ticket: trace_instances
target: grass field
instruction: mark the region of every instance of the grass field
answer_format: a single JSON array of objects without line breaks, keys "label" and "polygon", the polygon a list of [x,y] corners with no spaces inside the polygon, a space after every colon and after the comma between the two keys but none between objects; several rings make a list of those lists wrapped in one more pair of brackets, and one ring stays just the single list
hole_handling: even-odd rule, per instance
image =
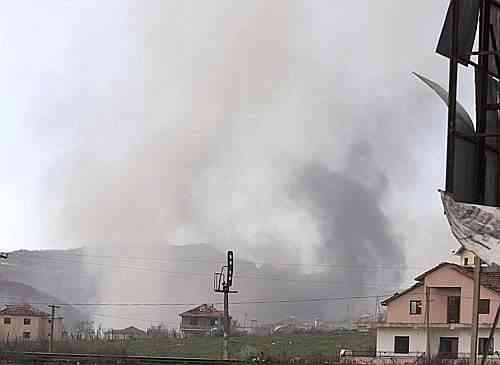
[{"label": "grass field", "polygon": [[[375,336],[353,332],[340,332],[335,334],[323,335],[261,336],[263,337],[250,336],[234,337],[230,339],[230,353],[232,358],[248,359],[260,352],[264,353],[265,357],[283,360],[298,357],[305,359],[319,359],[332,360],[338,357],[338,351],[342,348],[347,348],[358,351],[369,351],[375,349]],[[114,354],[121,354],[155,356],[169,356],[192,357],[221,358],[222,337],[192,337],[187,339],[167,338],[152,338],[122,341],[95,341],[61,342],[56,344],[55,349],[58,352]],[[42,344],[23,344],[19,343],[8,346],[11,350],[40,351],[47,351]]]}]

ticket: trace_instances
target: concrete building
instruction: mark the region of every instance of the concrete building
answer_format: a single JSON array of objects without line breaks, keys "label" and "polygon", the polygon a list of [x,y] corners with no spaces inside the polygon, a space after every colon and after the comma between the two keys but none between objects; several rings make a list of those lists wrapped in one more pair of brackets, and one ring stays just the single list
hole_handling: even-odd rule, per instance
[{"label": "concrete building", "polygon": [[[32,307],[31,305],[24,304],[22,305],[9,305],[0,311],[0,341],[4,341],[25,340],[29,341],[48,340],[50,337],[51,319],[49,314]],[[54,322],[54,340],[59,340],[62,338],[63,326],[63,317],[57,317]]]},{"label": "concrete building", "polygon": [[217,309],[212,305],[203,304],[188,311],[184,312],[179,315],[181,318],[180,330],[183,336],[200,335],[217,335],[222,333],[223,329],[223,324],[224,312]]},{"label": "concrete building", "polygon": [[[431,356],[439,355],[453,358],[467,356],[470,352],[470,340],[472,317],[473,274],[473,255],[468,251],[461,249],[456,252],[461,260],[460,264],[448,263],[442,263],[417,277],[415,285],[400,293],[395,294],[381,303],[387,307],[387,321],[377,324],[377,354],[411,355],[425,354],[428,337]],[[479,329],[478,351],[482,353],[487,350],[491,356],[500,350],[500,328],[496,330],[494,341],[488,350],[484,347],[498,306],[500,302],[500,273],[485,267],[481,274]],[[426,313],[427,309],[429,318],[427,330]]]}]

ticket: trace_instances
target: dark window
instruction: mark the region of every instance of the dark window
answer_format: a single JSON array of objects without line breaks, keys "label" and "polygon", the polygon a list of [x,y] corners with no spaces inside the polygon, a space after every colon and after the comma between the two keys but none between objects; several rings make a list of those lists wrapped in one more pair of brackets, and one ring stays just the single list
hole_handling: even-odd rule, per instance
[{"label": "dark window", "polygon": [[465,259],[464,257],[464,265],[467,266],[468,264],[468,260],[469,260],[467,256]]},{"label": "dark window", "polygon": [[460,319],[460,296],[449,296],[447,302],[447,323],[459,323]]},{"label": "dark window", "polygon": [[23,332],[23,338],[26,339],[30,339],[30,332]]},{"label": "dark window", "polygon": [[394,341],[394,352],[397,353],[409,353],[409,336],[395,336]]},{"label": "dark window", "polygon": [[[479,338],[478,349],[479,354],[484,355],[487,347],[486,344],[488,340],[488,338]],[[490,343],[489,343],[487,355],[493,355],[494,351],[494,338],[492,338]]]},{"label": "dark window", "polygon": [[422,312],[422,301],[420,300],[410,300],[410,314],[413,315],[420,315]]},{"label": "dark window", "polygon": [[490,312],[490,300],[488,299],[480,299],[479,304],[479,314],[489,314]]},{"label": "dark window", "polygon": [[24,318],[24,325],[30,325],[31,323],[31,319],[29,318]]},{"label": "dark window", "polygon": [[11,318],[7,317],[5,317],[4,320],[4,324],[11,324]]},{"label": "dark window", "polygon": [[194,326],[198,325],[198,318],[192,317],[190,319],[190,325],[193,325]]},{"label": "dark window", "polygon": [[458,338],[456,337],[440,337],[439,350],[439,352],[440,356],[444,358],[455,359],[458,357]]}]

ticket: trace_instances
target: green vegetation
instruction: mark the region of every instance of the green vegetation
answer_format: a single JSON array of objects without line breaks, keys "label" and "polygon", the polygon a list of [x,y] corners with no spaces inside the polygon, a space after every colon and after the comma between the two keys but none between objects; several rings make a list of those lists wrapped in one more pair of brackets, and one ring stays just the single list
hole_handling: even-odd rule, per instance
[{"label": "green vegetation", "polygon": [[[230,339],[230,350],[232,358],[249,359],[262,352],[267,359],[286,360],[297,357],[304,359],[319,359],[332,361],[338,357],[338,353],[341,348],[347,348],[358,351],[373,351],[375,347],[375,336],[345,331],[326,335],[316,335],[264,336],[260,337],[254,336],[248,336],[234,337]],[[222,337],[192,337],[184,339],[176,338],[158,337],[123,341],[105,341],[101,340],[70,342],[58,342],[54,348],[58,352],[84,353],[141,355],[150,356],[171,356],[217,358],[221,357]],[[44,344],[26,343],[12,343],[7,346],[3,345],[4,349],[23,351],[46,351]]]}]

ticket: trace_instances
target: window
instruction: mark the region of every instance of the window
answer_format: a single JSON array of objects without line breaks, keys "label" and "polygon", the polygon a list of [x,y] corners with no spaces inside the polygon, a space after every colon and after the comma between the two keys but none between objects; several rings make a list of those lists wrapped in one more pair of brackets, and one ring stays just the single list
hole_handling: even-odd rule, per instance
[{"label": "window", "polygon": [[24,325],[31,325],[31,319],[29,318],[24,318]]},{"label": "window", "polygon": [[459,338],[457,337],[440,337],[439,344],[439,354],[442,358],[449,359],[456,359],[458,356],[458,352]]},{"label": "window", "polygon": [[23,332],[23,339],[30,339],[30,332]]},{"label": "window", "polygon": [[[479,354],[484,355],[486,350],[486,344],[488,340],[488,338],[479,338],[478,351]],[[492,338],[490,343],[489,343],[487,355],[493,355],[494,351],[494,338]]]},{"label": "window", "polygon": [[449,296],[447,299],[447,323],[459,323],[460,321],[460,296]]},{"label": "window", "polygon": [[490,312],[490,300],[488,299],[480,299],[479,304],[479,314],[489,314]]},{"label": "window", "polygon": [[196,326],[197,324],[198,326],[198,318],[191,317],[190,320],[190,325]]},{"label": "window", "polygon": [[397,353],[409,353],[409,336],[395,336],[394,341],[394,352]]},{"label": "window", "polygon": [[465,257],[464,260],[464,266],[468,266],[469,262],[469,258],[467,257]]},{"label": "window", "polygon": [[410,300],[410,314],[413,315],[420,315],[422,312],[422,301],[420,300]]},{"label": "window", "polygon": [[11,324],[11,318],[9,317],[5,317],[4,320],[4,324]]}]

